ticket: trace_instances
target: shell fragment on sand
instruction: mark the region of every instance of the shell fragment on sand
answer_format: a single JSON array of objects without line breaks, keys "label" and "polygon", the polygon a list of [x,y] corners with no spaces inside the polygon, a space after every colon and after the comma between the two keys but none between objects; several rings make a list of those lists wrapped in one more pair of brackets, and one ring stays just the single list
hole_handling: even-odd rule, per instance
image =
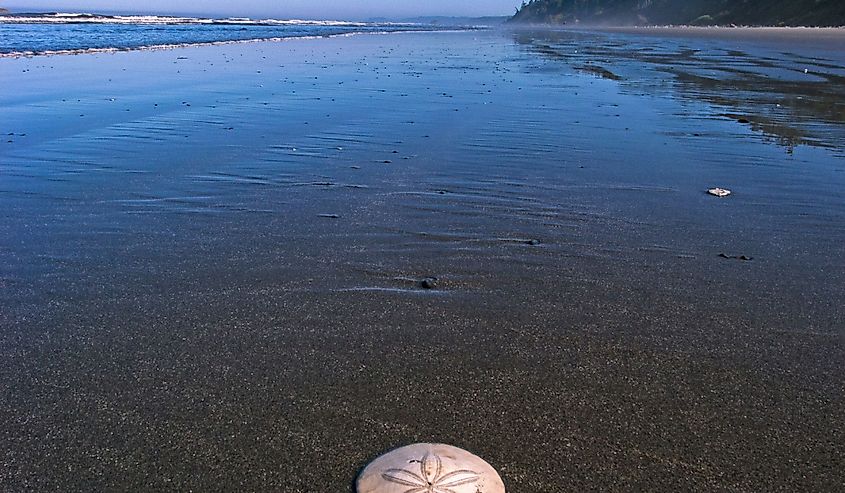
[{"label": "shell fragment on sand", "polygon": [[356,489],[357,493],[505,493],[504,485],[496,470],[482,459],[464,450],[444,444],[415,444],[394,450],[378,458],[365,468],[357,480]]},{"label": "shell fragment on sand", "polygon": [[725,197],[730,196],[732,192],[730,190],[716,187],[718,188],[712,188],[708,190],[708,194],[719,197]]}]

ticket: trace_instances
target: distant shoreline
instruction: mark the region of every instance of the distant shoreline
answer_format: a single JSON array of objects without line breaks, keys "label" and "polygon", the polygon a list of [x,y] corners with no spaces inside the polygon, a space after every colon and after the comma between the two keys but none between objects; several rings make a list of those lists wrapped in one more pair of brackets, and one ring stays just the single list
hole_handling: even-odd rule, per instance
[{"label": "distant shoreline", "polygon": [[687,26],[677,25],[655,26],[607,26],[534,24],[526,25],[508,25],[507,29],[515,31],[528,30],[581,31],[602,32],[628,34],[663,36],[678,36],[698,38],[713,38],[745,40],[781,40],[788,39],[795,42],[805,43],[810,42],[819,42],[835,44],[845,49],[845,27],[783,27],[721,26]]},{"label": "distant shoreline", "polygon": [[647,30],[657,30],[678,29],[708,31],[718,30],[731,31],[750,30],[761,31],[765,30],[782,31],[798,31],[802,30],[825,31],[845,32],[845,26],[766,26],[724,25],[704,26],[679,24],[657,25],[621,25],[587,24],[576,23],[572,24],[540,23],[515,23],[506,25],[511,29],[534,29],[538,28],[553,29],[586,30],[634,30],[638,31]]},{"label": "distant shoreline", "polygon": [[805,33],[809,31],[813,33],[828,33],[841,35],[845,33],[845,26],[835,27],[788,26],[703,26],[681,25],[656,25],[652,26],[612,26],[601,28],[607,30],[612,30],[638,32],[680,31],[709,33],[718,32],[730,33],[745,32],[759,33],[768,32],[781,34],[786,33]]}]

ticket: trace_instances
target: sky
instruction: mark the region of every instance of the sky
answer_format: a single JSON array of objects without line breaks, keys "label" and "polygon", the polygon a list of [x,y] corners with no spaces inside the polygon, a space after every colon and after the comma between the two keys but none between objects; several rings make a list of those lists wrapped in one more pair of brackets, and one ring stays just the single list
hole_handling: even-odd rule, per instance
[{"label": "sky", "polygon": [[360,19],[374,17],[408,17],[430,15],[473,16],[500,15],[511,15],[521,0],[235,0],[29,0],[0,0],[0,6],[14,11],[49,11],[72,12],[185,14],[208,16],[264,17],[285,18],[334,19]]}]

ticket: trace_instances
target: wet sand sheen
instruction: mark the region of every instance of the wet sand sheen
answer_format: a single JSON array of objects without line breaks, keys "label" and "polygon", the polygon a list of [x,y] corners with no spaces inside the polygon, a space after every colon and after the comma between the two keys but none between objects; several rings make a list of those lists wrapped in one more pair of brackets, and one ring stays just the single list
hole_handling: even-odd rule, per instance
[{"label": "wet sand sheen", "polygon": [[[810,103],[772,112],[766,100],[734,97],[736,87],[722,74],[738,59],[753,71],[791,65],[802,53],[777,57],[779,46],[705,46],[710,51],[688,54],[696,40],[655,42],[632,34],[439,33],[359,37],[104,55],[3,60],[0,133],[10,134],[0,152],[0,354],[3,358],[0,400],[0,489],[216,490],[348,491],[358,469],[390,447],[421,441],[452,443],[477,453],[499,469],[509,491],[830,490],[842,483],[842,399],[843,187],[842,122]],[[845,64],[844,54],[832,52],[814,68],[831,76],[826,86],[770,82],[784,92],[822,103],[842,89],[833,78]],[[705,194],[715,185],[735,192],[725,201]],[[801,138],[783,140],[783,124],[801,128]],[[703,72],[718,85],[690,81],[686,74]],[[686,70],[665,68],[674,56]],[[436,277],[433,290],[420,283]]]}]

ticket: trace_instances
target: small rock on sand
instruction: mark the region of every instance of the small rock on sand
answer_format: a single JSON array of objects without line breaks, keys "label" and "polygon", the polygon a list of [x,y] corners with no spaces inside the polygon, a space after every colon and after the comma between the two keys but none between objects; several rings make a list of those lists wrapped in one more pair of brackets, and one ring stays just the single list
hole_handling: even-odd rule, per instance
[{"label": "small rock on sand", "polygon": [[754,258],[746,255],[729,255],[724,253],[720,253],[719,256],[720,257],[724,259],[732,259],[744,261],[750,261]]},{"label": "small rock on sand", "polygon": [[428,277],[428,278],[423,279],[420,284],[424,289],[435,289],[437,286],[437,278],[432,277]]}]

